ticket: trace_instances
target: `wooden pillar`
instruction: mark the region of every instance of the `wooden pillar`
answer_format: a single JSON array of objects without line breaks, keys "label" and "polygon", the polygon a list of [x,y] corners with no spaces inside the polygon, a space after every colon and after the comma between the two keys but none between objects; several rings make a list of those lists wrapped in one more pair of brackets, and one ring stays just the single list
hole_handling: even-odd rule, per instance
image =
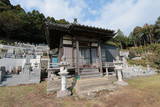
[{"label": "wooden pillar", "polygon": [[80,41],[76,40],[76,71],[77,75],[80,75],[79,66],[79,42]]},{"label": "wooden pillar", "polygon": [[90,56],[90,64],[93,64],[92,55],[92,53],[91,42],[89,46]]},{"label": "wooden pillar", "polygon": [[103,75],[102,60],[101,47],[101,42],[99,40],[98,45],[98,50],[99,62],[99,66],[101,74]]},{"label": "wooden pillar", "polygon": [[[45,29],[45,34],[48,46],[50,47],[51,43],[50,45],[50,34],[48,24],[46,24]],[[49,59],[48,66],[50,69],[50,63],[52,63],[52,56],[50,52],[50,50],[49,48],[48,55],[49,53]]]}]

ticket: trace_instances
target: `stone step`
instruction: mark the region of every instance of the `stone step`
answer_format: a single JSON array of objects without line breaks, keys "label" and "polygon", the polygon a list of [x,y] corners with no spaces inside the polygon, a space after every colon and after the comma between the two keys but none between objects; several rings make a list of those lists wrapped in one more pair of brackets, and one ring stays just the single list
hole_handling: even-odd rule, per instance
[{"label": "stone step", "polygon": [[98,72],[88,71],[86,72],[80,72],[81,75],[85,75],[92,74],[90,75],[95,74],[100,74],[99,70]]},{"label": "stone step", "polygon": [[91,68],[82,68],[84,69],[80,69],[80,71],[85,71],[83,72],[88,71],[99,72],[99,69]]},{"label": "stone step", "polygon": [[82,68],[84,69],[80,69],[80,77],[83,78],[92,78],[101,77],[101,72],[100,74],[99,69],[95,68]]},{"label": "stone step", "polygon": [[86,78],[95,78],[102,77],[102,75],[100,74],[95,74],[89,75],[90,74],[86,75],[80,75],[80,78],[83,78],[81,79]]}]

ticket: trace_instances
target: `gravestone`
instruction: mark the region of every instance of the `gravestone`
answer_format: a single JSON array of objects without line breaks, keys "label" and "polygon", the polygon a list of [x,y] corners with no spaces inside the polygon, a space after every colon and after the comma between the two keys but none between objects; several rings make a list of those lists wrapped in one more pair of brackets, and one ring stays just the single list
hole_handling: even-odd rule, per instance
[{"label": "gravestone", "polygon": [[0,83],[3,79],[3,74],[1,69],[0,72]]},{"label": "gravestone", "polygon": [[30,72],[31,68],[30,59],[27,55],[26,60],[26,62],[21,73],[19,74],[23,76],[21,77],[27,79],[25,80],[29,79]]},{"label": "gravestone", "polygon": [[0,68],[0,82],[2,82],[4,78],[6,71],[5,67],[3,66],[1,67]]}]

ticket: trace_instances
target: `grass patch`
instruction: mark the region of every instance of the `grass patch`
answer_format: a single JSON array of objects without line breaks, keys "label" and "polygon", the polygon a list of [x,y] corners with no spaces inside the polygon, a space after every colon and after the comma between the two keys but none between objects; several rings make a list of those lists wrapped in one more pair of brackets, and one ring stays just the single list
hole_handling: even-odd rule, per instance
[{"label": "grass patch", "polygon": [[[2,107],[10,107],[8,106],[13,105],[18,102],[19,103],[24,103],[24,98],[31,93],[38,94],[40,92],[41,94],[45,94],[46,93],[46,89],[45,88],[46,84],[45,82],[40,84],[35,84],[22,86],[18,86],[4,87],[0,87],[0,103]],[[27,100],[25,103],[27,104],[28,102]]]},{"label": "grass patch", "polygon": [[146,77],[138,77],[134,79],[128,80],[128,82],[132,87],[140,89],[151,88],[153,88],[160,87],[160,83],[159,85],[160,81],[160,74],[158,75],[157,75]]},{"label": "grass patch", "polygon": [[[137,89],[145,92],[148,93],[152,94],[152,96],[157,97],[155,98],[160,99],[160,78],[160,74],[159,74],[157,75],[156,75],[148,77],[140,77],[130,80],[128,80],[128,82],[132,88],[136,88]],[[159,104],[160,102],[160,101],[159,99]]]}]

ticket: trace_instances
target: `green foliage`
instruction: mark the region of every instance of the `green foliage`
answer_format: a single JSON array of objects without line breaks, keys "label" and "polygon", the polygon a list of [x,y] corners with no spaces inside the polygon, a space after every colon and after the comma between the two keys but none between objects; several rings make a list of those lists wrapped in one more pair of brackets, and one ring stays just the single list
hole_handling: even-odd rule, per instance
[{"label": "green foliage", "polygon": [[11,5],[9,0],[0,0],[0,2],[7,5]]},{"label": "green foliage", "polygon": [[8,42],[4,40],[0,40],[0,44],[2,44],[6,45]]},{"label": "green foliage", "polygon": [[3,39],[11,41],[27,42],[32,43],[38,44],[41,43],[46,43],[45,31],[44,26],[45,28],[45,21],[48,21],[54,23],[61,23],[66,24],[70,23],[68,22],[64,19],[59,20],[55,20],[53,17],[49,17],[45,18],[45,16],[41,13],[38,11],[34,10],[31,12],[26,13],[21,7],[20,5],[14,6],[11,5],[9,1],[10,0],[0,0],[0,39]]},{"label": "green foliage", "polygon": [[137,57],[141,56],[142,58],[142,59],[137,61],[136,59],[136,61],[132,60],[127,61],[131,64],[141,65],[146,66],[148,64],[149,64],[153,67],[159,69],[160,69],[160,44],[156,43],[158,44],[152,44],[145,46],[133,47],[129,49],[130,56],[129,54],[129,56],[130,58]]},{"label": "green foliage", "polygon": [[104,44],[109,45],[115,46],[118,47],[120,46],[116,44],[116,43],[112,41],[108,41]]},{"label": "green foliage", "polygon": [[113,42],[111,43],[114,44],[116,46],[121,47],[119,48],[124,49],[133,44],[131,38],[128,37],[124,35],[122,31],[120,30],[118,30],[115,38],[114,38],[109,42]]},{"label": "green foliage", "polygon": [[140,60],[128,60],[128,63],[132,65],[140,65],[146,67],[148,63],[148,61],[144,59]]},{"label": "green foliage", "polygon": [[61,20],[56,20],[56,23],[65,24],[69,24],[69,22],[64,19],[59,19]]},{"label": "green foliage", "polygon": [[140,26],[135,27],[131,33],[130,33],[128,37],[124,35],[122,31],[118,30],[117,35],[114,39],[110,40],[116,43],[118,47],[119,46],[120,48],[127,49],[125,48],[136,46],[134,47],[139,46],[146,46],[146,45],[160,42],[160,17],[159,17],[154,25],[150,25],[146,24],[142,27],[138,27]]},{"label": "green foliage", "polygon": [[160,37],[160,18],[159,16],[154,27],[154,32],[155,30],[154,34],[155,32],[155,37],[158,41],[159,43]]}]

